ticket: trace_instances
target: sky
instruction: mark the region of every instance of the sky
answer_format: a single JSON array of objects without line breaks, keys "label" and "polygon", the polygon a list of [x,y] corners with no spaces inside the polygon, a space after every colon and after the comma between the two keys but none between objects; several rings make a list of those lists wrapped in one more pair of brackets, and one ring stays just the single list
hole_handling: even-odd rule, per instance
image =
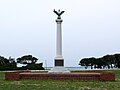
[{"label": "sky", "polygon": [[53,11],[53,9],[65,11],[65,12],[62,16],[63,21],[62,24],[62,29],[63,49],[63,56],[65,64],[65,67],[79,67],[78,63],[82,58],[91,57],[101,57],[107,54],[111,54],[120,53],[120,0],[0,0],[0,56],[3,56],[7,58],[10,56],[14,58],[16,58],[21,57],[21,56],[30,54],[38,58],[40,60],[37,62],[42,62],[45,68],[46,67],[53,67],[54,65],[54,59],[56,55],[56,23],[55,21],[57,17]]}]

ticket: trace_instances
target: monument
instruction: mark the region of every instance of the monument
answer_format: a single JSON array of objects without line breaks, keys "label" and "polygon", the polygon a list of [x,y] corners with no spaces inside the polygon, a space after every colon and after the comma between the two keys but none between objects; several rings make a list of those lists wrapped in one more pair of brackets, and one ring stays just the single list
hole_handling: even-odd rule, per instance
[{"label": "monument", "polygon": [[61,24],[63,20],[61,19],[61,15],[66,11],[59,11],[61,10],[56,11],[55,8],[53,12],[58,16],[56,20],[57,26],[56,40],[56,56],[54,61],[54,65],[55,67],[51,69],[48,73],[70,73],[70,71],[69,71],[65,68],[64,67],[64,60],[62,54],[62,29]]},{"label": "monument", "polygon": [[65,12],[63,11],[59,11],[61,10],[55,11],[54,9],[54,14],[55,12],[58,16],[56,20],[57,26],[57,32],[56,47],[56,56],[54,62],[55,60],[55,65],[54,65],[55,67],[51,69],[48,73],[32,72],[29,70],[18,71],[6,72],[5,75],[5,80],[19,80],[23,79],[23,80],[27,79],[34,80],[32,79],[37,80],[35,79],[40,80],[49,80],[47,79],[56,80],[86,80],[84,81],[88,80],[87,81],[95,80],[99,81],[97,80],[104,81],[115,81],[115,74],[112,72],[88,72],[72,73],[74,72],[70,73],[70,71],[65,68],[64,67],[64,60],[62,56],[62,29],[61,24],[63,20],[61,19],[61,15]]}]

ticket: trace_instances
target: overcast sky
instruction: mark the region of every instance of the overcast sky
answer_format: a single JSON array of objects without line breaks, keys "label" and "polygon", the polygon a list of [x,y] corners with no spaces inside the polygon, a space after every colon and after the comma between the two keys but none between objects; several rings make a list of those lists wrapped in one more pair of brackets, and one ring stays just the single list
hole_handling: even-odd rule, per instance
[{"label": "overcast sky", "polygon": [[39,58],[39,62],[43,62],[45,67],[45,61],[47,62],[47,66],[54,66],[54,60],[56,52],[56,44],[56,24],[55,20],[57,17],[53,11],[53,9],[57,9],[56,10],[60,9],[65,11],[65,12],[62,16],[63,21],[62,25],[63,41],[63,55],[65,62],[65,66],[78,66],[79,60],[85,57],[100,57],[107,54],[112,54],[119,53],[120,51],[120,0],[0,0],[0,55],[3,56],[7,57],[12,56],[13,58],[17,58],[24,55],[31,54],[36,57]]}]

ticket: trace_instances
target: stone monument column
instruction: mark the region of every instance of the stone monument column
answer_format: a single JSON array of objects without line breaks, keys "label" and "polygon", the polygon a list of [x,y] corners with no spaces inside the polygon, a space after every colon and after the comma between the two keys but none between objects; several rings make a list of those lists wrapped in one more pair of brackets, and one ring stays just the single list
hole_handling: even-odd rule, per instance
[{"label": "stone monument column", "polygon": [[54,65],[56,66],[49,71],[47,72],[50,73],[70,73],[70,71],[65,68],[64,67],[64,60],[62,56],[62,29],[61,24],[63,20],[61,19],[61,15],[65,12],[63,11],[59,11],[61,10],[55,11],[54,9],[54,13],[58,15],[57,20],[56,18],[57,27],[56,40],[56,56],[54,62],[55,62]]},{"label": "stone monument column", "polygon": [[61,19],[56,19],[57,27],[56,40],[56,53],[55,62],[55,66],[64,66],[64,60],[62,56],[62,31],[61,24],[63,20]]}]

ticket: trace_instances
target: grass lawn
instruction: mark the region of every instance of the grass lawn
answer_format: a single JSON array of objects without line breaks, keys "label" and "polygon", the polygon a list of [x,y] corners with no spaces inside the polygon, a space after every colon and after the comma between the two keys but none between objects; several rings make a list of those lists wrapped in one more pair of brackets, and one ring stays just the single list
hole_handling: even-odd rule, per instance
[{"label": "grass lawn", "polygon": [[[120,70],[106,70],[103,72],[114,72],[116,77],[116,81],[112,82],[114,81],[109,82],[111,81],[87,81],[89,82],[85,81],[80,81],[74,80],[76,81],[66,80],[62,81],[58,80],[28,80],[12,81],[8,81],[4,80],[4,72],[0,72],[0,90],[120,90]],[[79,72],[81,72],[80,70]]]}]

